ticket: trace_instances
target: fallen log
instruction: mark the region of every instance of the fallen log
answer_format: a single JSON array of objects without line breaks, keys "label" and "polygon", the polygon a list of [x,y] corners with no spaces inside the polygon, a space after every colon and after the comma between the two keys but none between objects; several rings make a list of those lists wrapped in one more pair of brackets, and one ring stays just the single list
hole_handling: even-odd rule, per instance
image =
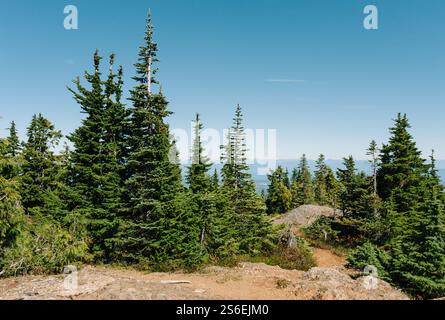
[{"label": "fallen log", "polygon": [[160,282],[163,284],[191,284],[191,281],[183,280],[164,280]]}]

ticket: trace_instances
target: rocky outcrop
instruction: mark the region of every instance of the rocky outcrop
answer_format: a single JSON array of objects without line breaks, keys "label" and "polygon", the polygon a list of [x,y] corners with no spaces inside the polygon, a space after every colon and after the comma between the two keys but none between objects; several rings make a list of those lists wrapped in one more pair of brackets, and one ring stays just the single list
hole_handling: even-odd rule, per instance
[{"label": "rocky outcrop", "polygon": [[341,214],[337,209],[336,213],[333,208],[323,206],[309,205],[303,205],[287,213],[282,215],[273,221],[276,224],[284,224],[292,226],[305,226],[310,224],[314,222],[318,217],[323,216],[328,216],[330,217]]}]

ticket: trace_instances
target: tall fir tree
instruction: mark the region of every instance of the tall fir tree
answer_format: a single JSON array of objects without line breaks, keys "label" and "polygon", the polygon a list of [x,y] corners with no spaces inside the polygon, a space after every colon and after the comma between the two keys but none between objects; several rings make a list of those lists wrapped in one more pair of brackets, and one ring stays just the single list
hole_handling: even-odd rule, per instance
[{"label": "tall fir tree", "polygon": [[215,211],[214,195],[212,193],[213,190],[217,190],[212,185],[212,181],[209,172],[212,165],[209,163],[209,159],[204,155],[204,148],[201,139],[201,135],[203,127],[199,114],[196,114],[194,122],[194,137],[191,158],[191,165],[189,166],[186,178],[190,196],[196,204],[196,211],[195,216],[198,218],[195,223],[200,231],[200,243],[204,246],[208,241],[209,230],[211,227],[211,219]]},{"label": "tall fir tree", "polygon": [[54,126],[49,120],[39,114],[33,116],[32,120],[27,130],[27,140],[24,145],[23,152],[23,173],[20,178],[21,188],[22,202],[27,214],[35,215],[40,213],[48,215],[62,215],[66,214],[66,207],[56,194],[58,186],[58,173],[60,169],[53,148],[58,145],[59,141],[62,136],[61,132],[56,130]]},{"label": "tall fir tree", "polygon": [[444,186],[442,185],[441,178],[438,171],[436,161],[435,155],[435,151],[433,149],[430,156],[430,161],[428,173],[428,179],[429,181],[428,185],[430,185],[437,193],[439,199],[442,199],[443,197]]},{"label": "tall fir tree", "polygon": [[165,120],[173,113],[168,110],[168,103],[161,92],[154,94],[151,86],[157,82],[154,76],[157,72],[157,68],[152,67],[157,61],[157,46],[153,41],[153,26],[150,14],[147,21],[144,45],[140,47],[138,62],[135,65],[137,74],[133,78],[138,84],[130,91],[133,105],[130,111],[129,156],[127,168],[128,172],[127,188],[129,193],[128,198],[130,202],[130,207],[141,213],[148,211],[153,207],[153,201],[168,201],[182,188],[180,170],[179,166],[175,161],[176,151],[170,136],[169,127]]},{"label": "tall fir tree", "polygon": [[410,219],[408,223],[405,227],[405,232],[399,234],[393,243],[392,249],[393,259],[391,265],[391,275],[394,282],[412,294],[418,296],[429,299],[443,297],[445,294],[445,211],[442,202],[437,198],[436,191],[432,190],[434,196],[428,200],[414,206],[410,213]]},{"label": "tall fir tree", "polygon": [[268,214],[285,213],[291,209],[292,203],[292,195],[289,189],[288,184],[288,174],[287,170],[282,170],[284,169],[279,165],[275,171],[268,175],[269,183],[266,200],[267,212]]},{"label": "tall fir tree", "polygon": [[291,183],[289,175],[289,170],[286,168],[287,169],[283,170],[283,182],[286,188],[289,189],[290,189],[291,185]]},{"label": "tall fir tree", "polygon": [[9,139],[4,139],[0,138],[0,270],[3,269],[3,254],[6,249],[14,245],[17,238],[21,232],[21,224],[23,217],[23,209],[21,203],[21,199],[19,191],[19,185],[16,177],[11,177],[9,173],[11,168],[17,167],[16,159],[7,156],[10,152],[11,148]]},{"label": "tall fir tree", "polygon": [[18,132],[14,121],[12,121],[10,125],[9,131],[8,142],[7,152],[10,156],[15,158],[20,154],[22,147],[21,142],[18,136]]},{"label": "tall fir tree", "polygon": [[391,136],[388,143],[382,146],[380,153],[380,166],[377,172],[378,194],[385,201],[391,200],[396,211],[401,213],[410,211],[414,204],[421,200],[416,190],[422,183],[428,169],[424,159],[421,158],[421,153],[418,149],[414,140],[409,132],[410,126],[407,116],[399,113],[395,121],[394,125],[390,130]]},{"label": "tall fir tree", "polygon": [[339,201],[340,199],[340,206],[343,213],[346,218],[358,220],[366,218],[372,205],[369,202],[369,180],[363,172],[357,173],[356,165],[352,156],[345,158],[343,163],[345,168],[337,171],[338,180],[341,185]]},{"label": "tall fir tree", "polygon": [[129,135],[128,139],[129,153],[126,168],[127,179],[125,185],[126,190],[124,196],[127,210],[123,211],[118,243],[117,254],[120,259],[128,263],[135,263],[147,266],[162,266],[175,268],[183,264],[188,265],[198,265],[203,256],[202,247],[200,243],[201,231],[196,223],[194,203],[187,196],[184,192],[176,147],[170,136],[169,126],[166,122],[166,118],[172,114],[168,109],[168,103],[161,90],[157,93],[153,93],[153,85],[158,83],[155,77],[158,70],[154,64],[158,62],[157,55],[157,46],[153,39],[153,27],[150,13],[147,20],[144,44],[140,47],[138,61],[135,65],[136,75],[133,79],[138,83],[130,92],[132,105],[130,113]]},{"label": "tall fir tree", "polygon": [[327,167],[326,178],[325,176],[326,190],[328,202],[328,205],[334,208],[335,213],[336,213],[338,206],[338,195],[340,187],[340,184],[336,178],[334,171],[329,167]]},{"label": "tall fir tree", "polygon": [[312,177],[306,156],[307,155],[303,154],[297,169],[294,170],[292,177],[291,191],[292,193],[292,206],[295,208],[304,205],[309,204],[313,204],[315,200],[314,197],[314,192],[313,188]]},{"label": "tall fir tree", "polygon": [[3,144],[3,150],[1,155],[4,160],[1,170],[0,175],[1,175],[8,179],[14,178],[20,176],[21,162],[21,154],[22,144],[18,136],[18,134],[14,120],[10,125],[8,137],[4,139]]},{"label": "tall fir tree", "polygon": [[125,167],[128,156],[127,139],[129,128],[129,113],[122,101],[123,91],[123,70],[122,65],[118,67],[117,73],[114,72],[115,54],[110,54],[109,71],[108,77],[104,84],[103,129],[102,147],[103,153],[103,167],[101,170],[103,177],[102,181],[103,191],[103,207],[114,216],[111,219],[114,231],[116,227],[116,215],[122,211],[122,201],[124,189],[124,180],[126,177]]},{"label": "tall fir tree", "polygon": [[70,183],[74,191],[70,204],[71,209],[77,209],[88,221],[88,225],[93,241],[91,250],[96,260],[107,261],[111,260],[118,223],[118,216],[121,206],[123,167],[126,160],[126,150],[127,112],[121,101],[123,81],[122,67],[120,67],[116,75],[113,70],[114,62],[114,54],[110,55],[109,73],[106,80],[102,80],[100,65],[102,59],[97,50],[94,55],[94,73],[85,72],[85,79],[91,89],[84,87],[78,77],[74,82],[76,89],[68,88],[86,116],[82,121],[82,125],[69,136],[70,141],[74,144],[74,149],[70,156],[71,161],[69,177]]},{"label": "tall fir tree", "polygon": [[372,172],[373,188],[372,196],[373,200],[373,210],[374,216],[377,216],[379,211],[379,205],[378,188],[378,184],[377,175],[379,164],[378,154],[379,150],[377,144],[374,139],[372,140],[368,149],[367,148],[367,153],[371,158],[369,161],[371,165]]},{"label": "tall fir tree", "polygon": [[208,192],[211,188],[212,181],[208,173],[212,165],[210,164],[208,159],[205,157],[203,145],[201,139],[201,132],[203,128],[200,117],[197,113],[194,122],[194,137],[191,160],[191,164],[189,168],[187,174],[186,179],[188,186],[192,193],[201,193]]},{"label": "tall fir tree", "polygon": [[211,190],[213,191],[217,191],[219,188],[219,183],[220,185],[219,179],[219,175],[217,169],[215,169],[213,175],[212,174],[211,185]]},{"label": "tall fir tree", "polygon": [[315,202],[320,205],[325,205],[329,203],[327,195],[326,185],[327,167],[325,161],[325,157],[322,153],[316,162],[316,168],[314,173],[315,177],[314,178],[314,190]]},{"label": "tall fir tree", "polygon": [[349,215],[350,216],[357,212],[356,203],[355,190],[357,185],[356,180],[356,171],[355,162],[352,156],[343,159],[344,169],[337,169],[337,175],[338,179],[341,184],[340,201],[341,209],[345,215]]},{"label": "tall fir tree", "polygon": [[263,250],[270,248],[272,235],[271,228],[271,223],[266,214],[266,208],[261,198],[256,192],[254,182],[250,174],[246,156],[247,150],[245,132],[243,125],[243,117],[240,105],[237,105],[232,126],[228,134],[227,144],[223,149],[222,159],[224,164],[222,169],[223,183],[221,194],[229,203],[234,217],[233,225],[236,230],[236,241],[238,242],[239,252],[244,253],[257,254]]}]

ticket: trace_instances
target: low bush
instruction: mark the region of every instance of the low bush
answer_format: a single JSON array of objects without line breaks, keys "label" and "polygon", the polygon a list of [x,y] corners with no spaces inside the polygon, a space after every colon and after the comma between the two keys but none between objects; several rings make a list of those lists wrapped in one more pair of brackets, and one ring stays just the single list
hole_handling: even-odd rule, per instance
[{"label": "low bush", "polygon": [[368,266],[373,266],[377,269],[378,277],[384,279],[388,279],[389,276],[387,270],[389,263],[390,256],[386,252],[370,242],[367,242],[362,245],[352,250],[347,258],[349,266],[362,271]]},{"label": "low bush", "polygon": [[78,232],[81,228],[79,225],[72,228],[78,228],[76,233],[70,232],[71,227],[65,228],[57,222],[46,217],[33,217],[24,222],[24,228],[18,237],[14,245],[4,250],[0,268],[4,276],[13,276],[27,274],[45,274],[61,272],[64,266],[78,262],[88,262],[91,258],[88,252],[88,241]]},{"label": "low bush", "polygon": [[316,266],[312,251],[308,245],[304,241],[299,241],[297,245],[290,247],[278,247],[274,250],[270,256],[266,257],[265,263],[269,265],[278,266],[284,269],[293,270],[301,270],[306,271]]},{"label": "low bush", "polygon": [[328,243],[333,243],[337,241],[339,232],[333,229],[331,223],[331,219],[325,216],[321,216],[311,224],[301,229],[304,234],[308,238],[312,240],[320,241]]}]

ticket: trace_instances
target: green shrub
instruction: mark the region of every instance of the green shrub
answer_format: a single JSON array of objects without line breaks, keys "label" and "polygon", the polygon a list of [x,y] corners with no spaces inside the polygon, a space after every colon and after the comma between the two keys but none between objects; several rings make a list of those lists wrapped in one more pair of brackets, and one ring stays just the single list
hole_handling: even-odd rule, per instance
[{"label": "green shrub", "polygon": [[64,266],[77,262],[87,262],[90,258],[87,239],[81,237],[79,230],[83,229],[80,225],[76,226],[78,232],[74,233],[67,231],[75,226],[65,228],[57,222],[47,218],[37,216],[25,222],[24,229],[16,241],[14,245],[4,251],[2,260],[0,266],[4,276],[13,276],[27,274],[46,274],[50,273],[61,272]]},{"label": "green shrub", "polygon": [[367,242],[362,245],[358,247],[351,251],[347,259],[349,266],[363,271],[367,266],[373,266],[377,269],[379,278],[388,279],[387,269],[389,262],[389,255],[383,250],[369,242]]},{"label": "green shrub", "polygon": [[389,220],[385,217],[378,217],[378,218],[366,220],[359,226],[359,231],[363,234],[364,238],[369,239],[372,243],[379,244],[383,244],[388,242],[391,238],[391,224]]},{"label": "green shrub", "polygon": [[332,243],[338,241],[338,231],[334,230],[332,227],[330,218],[321,215],[318,219],[311,224],[301,229],[306,237],[312,240],[320,241],[328,243]]},{"label": "green shrub", "polygon": [[295,236],[291,228],[288,227],[280,230],[277,234],[277,243],[275,246],[266,257],[265,262],[270,265],[277,265],[284,269],[308,270],[316,265],[314,260],[312,250],[304,239]]},{"label": "green shrub", "polygon": [[269,265],[278,266],[284,269],[293,270],[301,270],[306,271],[316,266],[312,251],[306,243],[300,240],[297,245],[290,247],[278,247],[267,257],[265,262]]},{"label": "green shrub", "polygon": [[[254,263],[264,263],[273,266],[278,266],[284,269],[293,270],[301,270],[306,271],[315,266],[316,265],[312,250],[304,239],[290,235],[289,230],[285,229],[278,237],[278,243],[270,250],[257,255],[250,255],[246,254],[240,255],[234,255],[222,257],[212,257],[210,262],[225,267],[235,267],[239,262],[246,261]],[[285,242],[284,239],[288,239]]]},{"label": "green shrub", "polygon": [[1,260],[5,250],[15,243],[16,240],[20,233],[24,216],[23,209],[20,203],[20,196],[17,190],[17,183],[11,180],[7,180],[0,176],[0,260]]}]

